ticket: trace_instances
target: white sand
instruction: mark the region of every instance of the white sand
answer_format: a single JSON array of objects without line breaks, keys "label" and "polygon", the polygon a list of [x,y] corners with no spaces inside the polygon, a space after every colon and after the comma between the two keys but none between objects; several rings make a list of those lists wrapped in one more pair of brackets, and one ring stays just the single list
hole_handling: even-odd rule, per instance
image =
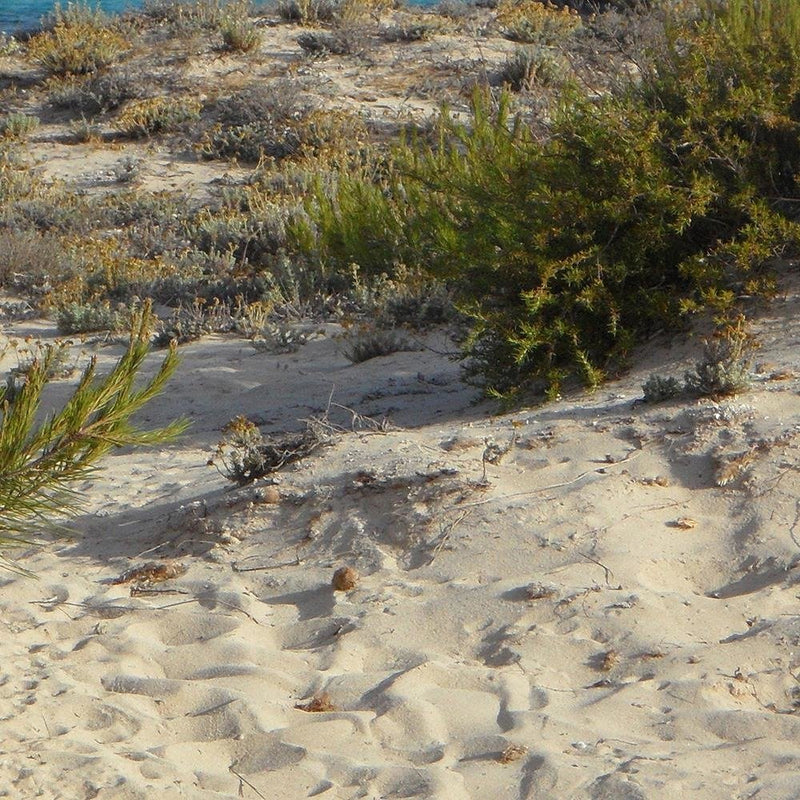
[{"label": "white sand", "polygon": [[[38,581],[0,573],[0,795],[15,798],[360,798],[668,800],[672,798],[790,800],[800,793],[800,719],[797,715],[800,624],[797,609],[799,491],[798,298],[790,295],[760,323],[763,367],[749,393],[719,402],[684,400],[657,406],[633,405],[650,370],[681,375],[699,343],[645,353],[643,366],[593,395],[580,395],[540,408],[494,417],[459,380],[458,366],[431,351],[403,353],[351,366],[330,333],[286,357],[257,353],[242,340],[213,338],[183,348],[183,364],[163,397],[145,412],[149,425],[187,414],[194,424],[182,441],[164,448],[114,454],[85,487],[88,513],[73,522],[78,538],[23,555]],[[275,433],[299,428],[298,420],[324,412],[332,389],[334,401],[397,426],[386,434],[353,433],[280,472],[279,498],[258,493],[266,483],[237,490],[206,463],[227,420],[241,412]],[[111,583],[126,570],[152,561],[185,566],[185,573],[131,597],[131,583]],[[362,576],[349,593],[331,590],[332,573],[347,564]],[[497,464],[483,464],[487,443],[503,447],[515,442]],[[328,711],[300,710],[316,697]],[[440,335],[428,341],[438,350],[450,346]],[[739,473],[731,459],[750,453]],[[47,334],[37,322],[19,329]],[[119,350],[102,348],[103,361]]]}]

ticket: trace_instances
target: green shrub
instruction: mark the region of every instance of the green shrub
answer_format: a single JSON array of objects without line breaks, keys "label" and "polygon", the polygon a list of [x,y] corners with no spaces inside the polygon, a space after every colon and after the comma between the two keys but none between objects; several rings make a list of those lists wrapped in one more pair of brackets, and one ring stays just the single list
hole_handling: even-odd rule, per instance
[{"label": "green shrub", "polygon": [[590,388],[624,361],[633,341],[657,328],[678,326],[687,313],[705,308],[729,310],[740,296],[772,291],[771,263],[799,251],[800,226],[794,217],[800,191],[800,6],[791,0],[704,2],[702,15],[666,17],[667,52],[642,65],[642,79],[601,97],[587,98],[565,88],[559,105],[552,107],[549,137],[543,138],[510,114],[508,97],[495,109],[479,95],[467,124],[444,113],[435,143],[411,139],[388,159],[319,187],[307,210],[310,223],[299,222],[291,231],[299,246],[311,250],[330,269],[343,270],[354,261],[368,274],[390,273],[400,264],[427,271],[453,286],[459,306],[473,321],[465,349],[472,374],[491,392],[508,396],[526,387],[556,392],[565,378],[576,375]]},{"label": "green shrub", "polygon": [[[178,434],[186,426],[180,422],[152,431],[139,430],[131,422],[131,416],[160,392],[178,363],[174,349],[167,355],[155,377],[139,389],[134,385],[149,350],[149,312],[146,308],[136,319],[127,351],[108,375],[98,379],[94,360],[89,364],[72,395],[61,409],[40,422],[37,413],[54,365],[60,357],[60,347],[50,346],[28,367],[23,383],[10,382],[0,392],[0,506],[3,512],[0,527],[0,545],[4,550],[29,543],[37,537],[48,517],[62,516],[81,507],[81,497],[72,487],[90,474],[102,457],[113,447],[160,443]],[[7,567],[25,571],[4,557],[1,562]]]},{"label": "green shrub", "polygon": [[67,335],[71,334],[101,331],[115,331],[124,327],[128,321],[125,315],[111,308],[108,303],[94,303],[84,304],[72,303],[59,309],[56,316],[56,321],[59,332]]}]

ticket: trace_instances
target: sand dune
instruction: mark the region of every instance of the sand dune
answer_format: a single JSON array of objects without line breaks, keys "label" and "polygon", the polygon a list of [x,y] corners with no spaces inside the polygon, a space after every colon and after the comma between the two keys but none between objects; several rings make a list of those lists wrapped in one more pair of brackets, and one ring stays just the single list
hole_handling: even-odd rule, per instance
[{"label": "sand dune", "polygon": [[[797,298],[789,295],[761,324],[761,366],[749,393],[722,401],[686,399],[656,406],[635,403],[650,365],[681,375],[698,343],[643,353],[640,368],[598,392],[498,417],[459,381],[458,366],[428,349],[351,365],[340,353],[333,326],[294,355],[258,354],[240,339],[214,338],[186,346],[178,376],[147,415],[153,424],[187,413],[194,425],[182,441],[158,450],[114,453],[86,486],[87,513],[73,522],[79,538],[24,555],[37,580],[2,574],[0,791],[14,798],[368,798],[665,800],[669,798],[795,798],[800,786],[800,720],[797,716],[798,447]],[[393,424],[385,431],[355,430],[278,473],[277,492],[265,482],[237,489],[206,463],[225,423],[235,414],[247,414],[270,433],[298,429],[301,420],[327,409],[331,392],[339,404]],[[115,581],[147,563],[172,569],[174,577],[161,582]],[[359,573],[354,589],[334,591],[331,576],[344,565]]]}]

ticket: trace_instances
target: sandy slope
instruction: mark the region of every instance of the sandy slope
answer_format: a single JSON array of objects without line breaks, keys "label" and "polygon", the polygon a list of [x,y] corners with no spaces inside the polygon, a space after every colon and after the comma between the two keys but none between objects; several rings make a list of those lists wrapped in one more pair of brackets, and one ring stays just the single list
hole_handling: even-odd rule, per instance
[{"label": "sandy slope", "polygon": [[[494,418],[458,380],[458,367],[429,349],[349,365],[330,329],[292,356],[256,353],[243,340],[212,338],[186,347],[179,375],[148,415],[152,424],[187,413],[194,425],[183,441],[163,449],[114,454],[86,487],[89,512],[74,523],[82,537],[24,557],[39,580],[0,576],[0,794],[16,798],[442,798],[653,800],[687,796],[709,800],[795,798],[800,788],[798,572],[798,456],[797,297],[789,296],[762,323],[761,370],[750,393],[722,402],[686,400],[653,407],[634,403],[650,367],[681,374],[697,344],[646,353],[641,369],[592,396],[577,396],[543,407]],[[298,420],[324,412],[333,387],[335,402],[395,424],[389,432],[355,432],[280,472],[277,495],[266,483],[236,490],[206,463],[223,425],[236,413],[247,414],[270,433],[298,428]],[[147,561],[185,566],[185,574],[140,590],[113,579]],[[350,592],[331,589],[332,572],[345,564],[357,569],[361,580]],[[438,351],[448,346],[441,335],[429,341]],[[322,711],[301,710],[315,698]],[[35,322],[23,329],[47,333]]]}]

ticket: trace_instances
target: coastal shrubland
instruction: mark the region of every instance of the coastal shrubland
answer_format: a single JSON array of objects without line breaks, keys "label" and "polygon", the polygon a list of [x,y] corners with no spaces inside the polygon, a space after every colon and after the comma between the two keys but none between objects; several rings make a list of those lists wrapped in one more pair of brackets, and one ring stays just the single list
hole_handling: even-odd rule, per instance
[{"label": "coastal shrubland", "polygon": [[[378,319],[392,332],[394,310],[436,299],[437,318],[456,324],[468,375],[491,394],[509,399],[537,391],[554,395],[576,380],[592,388],[625,366],[635,345],[656,331],[682,329],[694,315],[711,314],[722,326],[775,289],[777,269],[797,252],[800,12],[790,0],[610,3],[592,15],[578,3],[501,2],[495,9],[468,7],[415,14],[370,1],[281,3],[270,11],[218,0],[193,3],[158,1],[139,15],[110,20],[87,6],[69,4],[13,57],[34,69],[32,101],[6,90],[0,110],[10,132],[0,143],[0,233],[11,245],[1,270],[4,286],[65,320],[125,321],[118,309],[147,297],[168,306],[162,329],[203,332],[221,324],[219,310],[265,303],[278,323],[301,314],[358,324]],[[335,75],[342,64],[368,77],[383,48],[393,48],[391,58],[412,58],[409,74],[382,75],[440,112],[388,123],[370,114],[369,103],[333,103],[310,73]],[[76,192],[64,181],[46,180],[34,171],[31,154],[55,113],[72,115],[69,140],[100,148],[141,147],[118,157],[109,172],[115,190]],[[222,181],[202,200],[180,191],[149,190],[148,148],[244,170],[236,180]],[[86,30],[100,38],[126,35],[124,48],[74,66],[47,66],[41,54]],[[494,42],[494,61],[425,61],[426,53],[448,52],[438,38],[475,37],[477,55]],[[276,68],[265,54],[266,18],[294,49],[284,70]],[[190,66],[232,58],[216,83],[191,82]],[[60,254],[44,264],[30,243],[41,240]],[[421,316],[410,312],[400,324],[417,325]]]}]

